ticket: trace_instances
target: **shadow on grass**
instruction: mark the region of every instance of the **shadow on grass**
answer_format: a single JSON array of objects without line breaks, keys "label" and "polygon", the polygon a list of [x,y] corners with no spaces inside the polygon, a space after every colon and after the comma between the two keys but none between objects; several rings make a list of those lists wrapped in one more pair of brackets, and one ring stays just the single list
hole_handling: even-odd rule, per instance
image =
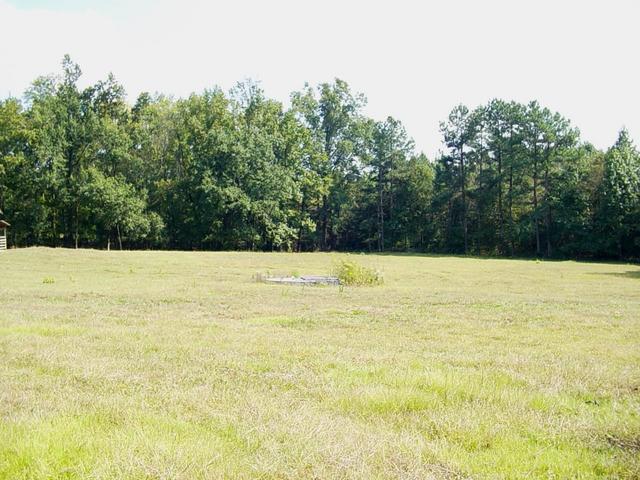
[{"label": "shadow on grass", "polygon": [[[561,257],[540,257],[521,255],[515,255],[511,256],[507,255],[479,254],[443,253],[417,252],[389,251],[378,252],[372,251],[336,251],[335,253],[358,255],[402,257],[450,258],[482,260],[514,260],[529,261],[543,263],[553,263],[572,262],[584,264],[600,264],[623,265],[630,265],[640,264],[640,260],[628,259],[621,260],[606,258],[583,258]],[[617,275],[618,273],[611,272],[612,275]],[[626,273],[635,273],[632,271]]]},{"label": "shadow on grass", "polygon": [[630,278],[639,279],[640,281],[640,270],[629,270],[631,271],[621,272],[601,272],[603,273],[592,272],[591,275],[597,275],[612,276],[626,278]]}]

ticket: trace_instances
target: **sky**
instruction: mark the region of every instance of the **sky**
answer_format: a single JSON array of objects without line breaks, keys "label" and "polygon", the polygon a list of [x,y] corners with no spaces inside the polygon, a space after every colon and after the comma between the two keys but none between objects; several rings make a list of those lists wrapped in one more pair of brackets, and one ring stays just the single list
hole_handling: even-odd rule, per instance
[{"label": "sky", "polygon": [[180,98],[216,85],[226,90],[247,77],[258,81],[268,96],[287,103],[291,92],[310,85],[341,78],[369,98],[365,113],[380,121],[390,115],[402,121],[418,148],[433,158],[442,147],[439,124],[459,102],[474,107],[495,98],[525,102],[535,100],[570,119],[582,132],[582,138],[605,150],[614,142],[621,127],[626,126],[640,145],[640,0],[494,0],[386,1],[366,0],[179,0],[0,0],[0,97],[20,96],[37,76],[60,72],[60,62],[66,52],[83,68],[82,86],[114,74],[126,89],[131,104],[141,91],[160,92]]}]

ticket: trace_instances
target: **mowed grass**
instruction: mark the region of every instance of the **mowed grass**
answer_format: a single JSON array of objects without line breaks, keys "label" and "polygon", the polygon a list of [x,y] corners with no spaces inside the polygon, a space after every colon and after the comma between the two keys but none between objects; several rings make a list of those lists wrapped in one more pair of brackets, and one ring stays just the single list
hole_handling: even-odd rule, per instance
[{"label": "mowed grass", "polygon": [[285,479],[310,478],[640,478],[640,266],[620,264],[528,261],[393,255],[349,255],[351,259],[384,272],[383,286],[343,288],[268,285],[251,281],[255,272],[324,274],[345,254],[192,253],[79,251],[37,248],[0,252],[0,477],[10,479],[68,478]]}]

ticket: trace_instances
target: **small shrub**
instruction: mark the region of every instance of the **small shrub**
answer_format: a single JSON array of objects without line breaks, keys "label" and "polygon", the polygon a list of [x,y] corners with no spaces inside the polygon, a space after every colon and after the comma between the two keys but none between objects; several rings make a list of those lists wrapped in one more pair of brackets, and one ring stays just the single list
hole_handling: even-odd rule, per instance
[{"label": "small shrub", "polygon": [[365,286],[379,285],[383,283],[383,279],[381,273],[376,270],[360,265],[357,262],[342,260],[335,266],[334,273],[342,285]]}]

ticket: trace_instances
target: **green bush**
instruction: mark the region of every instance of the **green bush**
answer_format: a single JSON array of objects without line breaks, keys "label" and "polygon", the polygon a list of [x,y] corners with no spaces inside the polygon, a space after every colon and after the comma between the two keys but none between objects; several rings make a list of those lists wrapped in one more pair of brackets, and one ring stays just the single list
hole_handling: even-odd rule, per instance
[{"label": "green bush", "polygon": [[335,266],[334,273],[342,285],[368,286],[379,285],[383,283],[382,275],[376,270],[360,265],[357,263],[352,261],[342,260]]}]

